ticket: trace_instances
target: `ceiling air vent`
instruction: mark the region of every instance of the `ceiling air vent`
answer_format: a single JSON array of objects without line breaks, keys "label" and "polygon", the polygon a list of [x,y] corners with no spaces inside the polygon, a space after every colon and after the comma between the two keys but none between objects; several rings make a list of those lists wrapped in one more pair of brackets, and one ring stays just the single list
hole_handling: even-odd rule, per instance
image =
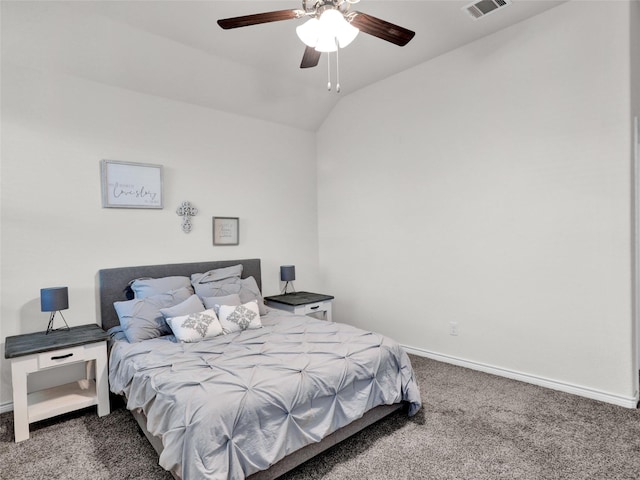
[{"label": "ceiling air vent", "polygon": [[481,0],[473,3],[462,8],[475,20],[477,20],[506,6],[511,4],[511,0]]}]

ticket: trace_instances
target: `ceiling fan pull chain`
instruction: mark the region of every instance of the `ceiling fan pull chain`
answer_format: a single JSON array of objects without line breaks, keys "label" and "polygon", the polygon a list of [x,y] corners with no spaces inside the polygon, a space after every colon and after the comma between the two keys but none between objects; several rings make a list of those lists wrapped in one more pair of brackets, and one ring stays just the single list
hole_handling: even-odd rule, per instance
[{"label": "ceiling fan pull chain", "polygon": [[331,91],[330,69],[330,54],[331,53],[327,52],[327,76],[328,80],[327,87],[328,91]]}]

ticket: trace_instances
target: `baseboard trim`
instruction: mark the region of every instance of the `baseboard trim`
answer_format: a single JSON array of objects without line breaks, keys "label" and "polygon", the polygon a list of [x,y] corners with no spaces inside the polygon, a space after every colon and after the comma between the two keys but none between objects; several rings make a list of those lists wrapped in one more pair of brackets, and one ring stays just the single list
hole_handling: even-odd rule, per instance
[{"label": "baseboard trim", "polygon": [[13,403],[11,402],[6,402],[8,403],[0,404],[0,414],[1,414],[13,411]]},{"label": "baseboard trim", "polygon": [[405,350],[409,353],[439,361],[475,370],[548,388],[620,406],[627,408],[637,408],[639,400],[638,397],[629,397],[617,395],[593,389],[524,373],[468,360],[453,356],[430,351],[406,345],[402,345]]}]

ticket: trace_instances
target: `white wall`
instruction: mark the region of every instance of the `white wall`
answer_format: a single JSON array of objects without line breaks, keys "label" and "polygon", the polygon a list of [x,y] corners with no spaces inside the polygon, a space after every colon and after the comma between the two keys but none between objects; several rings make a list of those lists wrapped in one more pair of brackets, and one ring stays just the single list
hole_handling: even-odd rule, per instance
[{"label": "white wall", "polygon": [[[312,133],[123,90],[44,70],[25,68],[4,62],[2,66],[2,144],[1,197],[2,203],[1,342],[6,336],[44,330],[49,316],[39,310],[39,288],[60,285],[69,286],[70,308],[63,313],[71,326],[96,322],[96,274],[99,269],[120,266],[242,258],[262,258],[263,293],[279,293],[279,264],[296,264],[299,284],[314,289],[317,266],[317,246],[315,138]],[[100,159],[160,164],[164,166],[164,210],[101,209]],[[212,216],[240,216],[240,246],[212,246]],[[193,232],[184,234],[176,208],[187,199],[200,211],[192,220]],[[11,401],[9,362],[2,358],[1,404]]]},{"label": "white wall", "polygon": [[634,0],[629,3],[631,11],[630,15],[631,53],[630,51],[631,73],[631,91],[633,110],[633,115],[640,115],[640,0]]},{"label": "white wall", "polygon": [[[594,392],[615,402],[632,404],[637,380],[632,360],[631,233],[629,14],[628,2],[570,2],[344,98],[327,119],[318,135],[320,266],[328,275],[322,288],[336,296],[336,319],[382,332],[420,351],[566,387],[577,386],[583,393]],[[449,336],[449,322],[458,322],[459,336]],[[341,125],[354,125],[346,136]]]},{"label": "white wall", "polygon": [[634,134],[636,143],[635,148],[635,174],[636,196],[635,200],[636,236],[635,240],[636,246],[635,254],[636,256],[636,264],[635,287],[636,303],[635,307],[636,313],[636,361],[637,369],[640,370],[640,329],[638,323],[640,320],[640,246],[639,223],[640,215],[640,198],[638,198],[638,194],[640,183],[640,0],[635,0],[630,2],[630,7],[631,11],[630,18],[630,52],[631,80],[630,84],[632,125],[637,121],[638,128]]}]

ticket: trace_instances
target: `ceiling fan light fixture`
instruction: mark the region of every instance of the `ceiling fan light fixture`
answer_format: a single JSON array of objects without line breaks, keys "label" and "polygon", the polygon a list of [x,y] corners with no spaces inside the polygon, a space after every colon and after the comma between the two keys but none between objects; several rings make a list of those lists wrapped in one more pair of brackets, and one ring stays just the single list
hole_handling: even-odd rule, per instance
[{"label": "ceiling fan light fixture", "polygon": [[341,12],[334,8],[331,8],[324,11],[320,16],[320,23],[325,30],[338,32],[343,24],[347,22]]},{"label": "ceiling fan light fixture", "polygon": [[346,20],[342,12],[336,9],[328,9],[323,12],[320,18],[320,24],[323,32],[326,32],[338,41],[340,48],[343,48],[350,44],[356,37],[359,31]]},{"label": "ceiling fan light fixture", "polygon": [[320,33],[320,21],[316,18],[312,18],[303,24],[296,27],[296,32],[300,40],[306,45],[310,47],[315,47],[318,42],[319,37]]},{"label": "ceiling fan light fixture", "polygon": [[336,42],[336,37],[330,34],[326,34],[320,36],[316,45],[315,46],[315,50],[319,52],[334,52],[337,50],[338,46]]},{"label": "ceiling fan light fixture", "polygon": [[357,36],[360,30],[353,26],[349,23],[345,21],[337,37],[340,48],[344,48],[350,44]]},{"label": "ceiling fan light fixture", "polygon": [[350,44],[356,37],[359,32],[359,30],[346,21],[342,13],[335,9],[324,10],[319,19],[315,17],[310,19],[306,22],[296,28],[297,35],[304,44],[321,52],[332,52],[336,51],[338,47],[343,48]]}]

